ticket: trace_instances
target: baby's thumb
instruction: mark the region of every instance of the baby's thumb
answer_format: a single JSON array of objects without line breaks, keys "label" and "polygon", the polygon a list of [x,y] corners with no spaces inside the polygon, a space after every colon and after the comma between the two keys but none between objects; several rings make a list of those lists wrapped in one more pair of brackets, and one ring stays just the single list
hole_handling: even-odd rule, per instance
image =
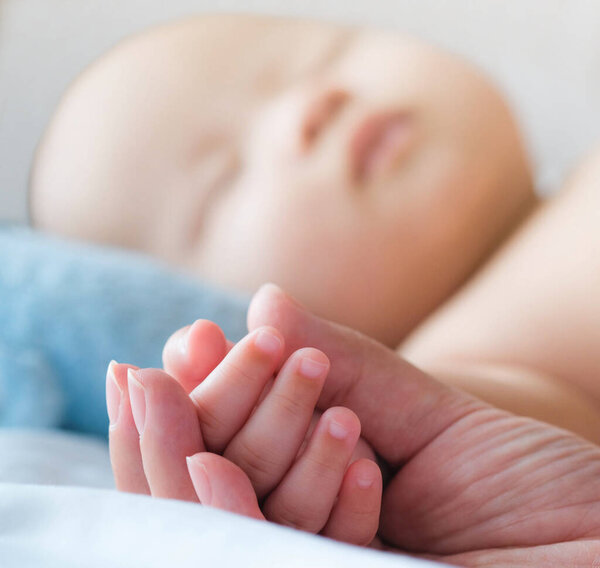
[{"label": "baby's thumb", "polygon": [[207,320],[200,319],[195,321],[192,325],[179,329],[168,339],[163,350],[163,364],[165,371],[177,380],[188,394],[195,389],[214,369],[221,361],[228,351],[230,347],[222,331],[217,324]]}]

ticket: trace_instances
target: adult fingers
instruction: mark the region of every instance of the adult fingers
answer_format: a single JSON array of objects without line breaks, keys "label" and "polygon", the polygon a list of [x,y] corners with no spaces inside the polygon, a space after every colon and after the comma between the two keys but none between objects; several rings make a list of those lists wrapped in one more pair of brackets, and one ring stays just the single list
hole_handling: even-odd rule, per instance
[{"label": "adult fingers", "polygon": [[189,394],[196,405],[203,435],[207,448],[220,454],[233,437],[246,422],[254,409],[264,389],[281,361],[284,345],[280,333],[271,328],[263,327],[248,335],[232,348],[222,361],[196,389]]},{"label": "adult fingers", "polygon": [[300,350],[294,353],[283,366],[268,393],[238,434],[232,440],[225,451],[224,456],[241,467],[250,479],[259,498],[271,491],[281,480],[292,464],[305,437],[329,367],[328,358],[321,352],[311,348]]},{"label": "adult fingers", "polygon": [[355,414],[346,408],[331,408],[323,414],[305,450],[294,464],[282,481],[266,500],[263,509],[268,520],[314,533],[320,532],[327,522],[337,496],[352,453],[360,434],[360,424]]},{"label": "adult fingers", "polygon": [[110,422],[109,431],[109,448],[111,463],[117,489],[127,492],[145,494],[150,494],[150,490],[145,476],[139,444],[139,436],[136,428],[131,410],[128,391],[127,376],[128,369],[138,369],[136,367],[111,361],[107,371],[106,386],[107,408]]},{"label": "adult fingers", "polygon": [[249,479],[239,467],[221,456],[212,453],[202,452],[189,457],[187,461],[189,473],[199,500],[203,504],[257,519],[264,520],[264,516],[260,510],[254,490]]},{"label": "adult fingers", "polygon": [[261,287],[252,300],[248,314],[248,326],[251,331],[259,326],[270,325],[279,330],[285,339],[286,355],[301,347],[314,347],[326,353],[331,363],[331,369],[319,401],[319,407],[323,409],[338,405],[352,409],[360,419],[364,436],[382,457],[392,464],[408,460],[447,428],[462,417],[486,405],[468,396],[445,386],[399,357],[395,352],[355,331],[322,319],[310,313],[275,285],[269,284]]},{"label": "adult fingers", "polygon": [[368,459],[361,459],[351,464],[346,472],[335,504],[322,534],[331,538],[356,545],[368,545],[373,541],[378,529],[382,495],[382,475],[376,463]]},{"label": "adult fingers", "polygon": [[180,385],[164,371],[156,369],[128,370],[128,383],[130,400],[134,421],[139,434],[139,443],[145,475],[153,496],[193,501],[197,500],[196,493],[190,480],[186,462],[186,457],[204,450],[201,434],[195,407]]}]

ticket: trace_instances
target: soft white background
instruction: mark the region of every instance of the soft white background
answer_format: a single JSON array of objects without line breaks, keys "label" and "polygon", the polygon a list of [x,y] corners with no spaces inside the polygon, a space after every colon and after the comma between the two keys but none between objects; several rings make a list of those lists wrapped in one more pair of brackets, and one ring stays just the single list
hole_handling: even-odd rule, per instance
[{"label": "soft white background", "polygon": [[124,36],[158,22],[202,11],[246,11],[322,18],[334,21],[375,25],[413,33],[465,55],[488,71],[509,97],[521,121],[533,158],[539,185],[543,191],[555,189],[576,160],[600,140],[600,0],[221,0],[0,0],[0,218],[23,219],[25,214],[25,193],[28,169],[36,142],[63,90],[84,66]]}]

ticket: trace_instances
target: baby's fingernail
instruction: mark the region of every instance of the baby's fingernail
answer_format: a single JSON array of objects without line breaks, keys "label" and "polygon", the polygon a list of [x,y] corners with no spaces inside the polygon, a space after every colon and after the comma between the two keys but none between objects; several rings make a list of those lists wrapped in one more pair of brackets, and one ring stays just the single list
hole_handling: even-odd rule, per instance
[{"label": "baby's fingernail", "polygon": [[140,436],[143,434],[146,416],[146,407],[145,390],[142,384],[137,377],[135,371],[128,369],[127,375],[128,381],[128,386],[130,402],[134,422]]},{"label": "baby's fingernail", "polygon": [[303,357],[300,362],[299,367],[299,372],[305,377],[311,379],[315,379],[320,378],[326,373],[328,366],[327,364],[311,359],[307,357]]},{"label": "baby's fingernail", "polygon": [[348,430],[342,425],[333,421],[331,421],[328,426],[328,430],[331,436],[337,439],[341,440],[345,439],[348,435]]},{"label": "baby's fingernail", "polygon": [[122,396],[122,392],[117,382],[114,372],[114,368],[117,363],[115,361],[111,361],[108,367],[106,379],[106,400],[108,417],[109,417],[110,426],[113,426],[118,420]]},{"label": "baby's fingernail", "polygon": [[263,352],[269,354],[274,354],[278,352],[281,346],[281,339],[275,334],[268,330],[264,329],[265,330],[260,330],[254,340],[255,345]]},{"label": "baby's fingernail", "polygon": [[212,500],[212,491],[207,470],[204,464],[199,462],[192,457],[186,457],[187,466],[197,495],[202,505],[210,505]]}]

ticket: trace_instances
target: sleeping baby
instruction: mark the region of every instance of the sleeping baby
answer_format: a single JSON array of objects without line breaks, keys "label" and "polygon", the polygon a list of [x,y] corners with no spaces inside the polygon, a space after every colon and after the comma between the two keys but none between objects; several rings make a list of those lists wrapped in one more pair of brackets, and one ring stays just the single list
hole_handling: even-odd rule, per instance
[{"label": "sleeping baby", "polygon": [[[485,78],[461,60],[411,38],[322,24],[254,17],[210,16],[162,27],[126,41],[87,70],[67,92],[39,148],[32,174],[32,216],[36,227],[68,237],[131,248],[157,257],[190,274],[225,287],[252,294],[263,282],[276,282],[318,315],[350,327],[394,348],[441,380],[510,411],[553,422],[597,442],[599,429],[592,350],[598,335],[594,310],[557,309],[567,297],[572,305],[587,299],[594,254],[582,232],[591,213],[590,175],[583,173],[556,202],[538,208],[518,130],[503,100]],[[200,321],[173,336],[164,349],[165,371],[136,369],[129,365],[110,364],[107,381],[111,453],[118,488],[204,502],[257,517],[266,518],[357,544],[369,544],[377,531],[383,481],[370,447],[359,438],[360,424],[353,411],[337,407],[314,413],[328,370],[328,354],[310,347],[286,353],[283,337],[276,327],[260,326],[234,346],[213,323]],[[179,408],[183,419],[148,432],[157,415],[146,416],[148,397],[156,397],[169,417]],[[179,394],[161,400],[161,384],[174,378],[182,385]],[[229,490],[207,493],[207,470]],[[564,222],[575,210],[582,218],[577,232]],[[494,256],[490,256],[527,216],[527,222]],[[202,453],[184,462],[201,447],[211,451]],[[189,420],[191,403],[199,418]]]},{"label": "sleeping baby", "polygon": [[204,280],[252,294],[264,281],[276,282],[322,316],[354,328],[394,347],[467,279],[535,203],[529,170],[516,126],[502,98],[478,72],[459,59],[417,41],[399,36],[322,24],[257,17],[210,16],[159,28],[128,40],[85,71],[66,94],[41,143],[32,174],[32,219],[38,228],[64,236],[139,250],[164,260]]}]

